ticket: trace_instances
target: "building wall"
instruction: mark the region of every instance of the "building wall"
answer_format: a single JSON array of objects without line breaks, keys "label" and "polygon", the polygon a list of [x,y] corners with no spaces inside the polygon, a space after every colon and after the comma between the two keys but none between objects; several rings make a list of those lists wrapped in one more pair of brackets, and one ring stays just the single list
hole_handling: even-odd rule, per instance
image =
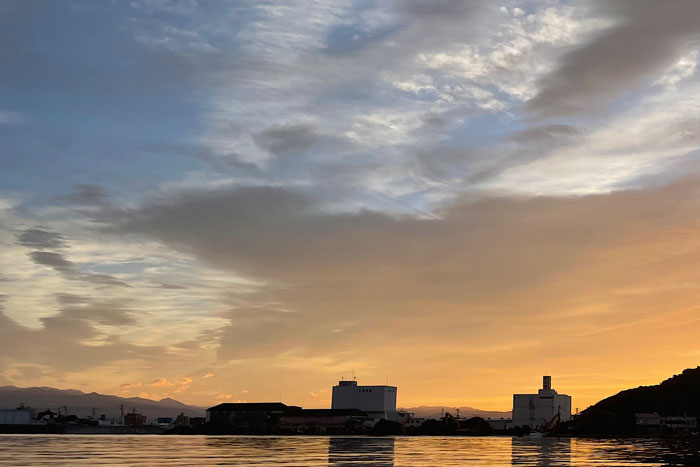
[{"label": "building wall", "polygon": [[486,421],[493,430],[505,430],[512,427],[513,424],[512,419],[486,419]]},{"label": "building wall", "polygon": [[142,426],[146,424],[146,416],[136,413],[129,413],[124,416],[124,425],[129,426]]},{"label": "building wall", "polygon": [[355,381],[341,381],[339,384],[333,387],[332,400],[332,409],[358,409],[367,412],[396,412],[396,404],[397,388],[392,386],[358,386]]},{"label": "building wall", "polygon": [[259,410],[261,411],[213,411],[207,412],[208,420],[215,424],[223,425],[227,425],[240,430],[250,430],[263,431],[269,428],[272,421],[272,413],[267,411]]},{"label": "building wall", "polygon": [[20,424],[24,425],[27,424],[31,424],[31,415],[30,411],[26,410],[12,410],[0,409],[0,425],[9,424],[14,424],[12,425]]},{"label": "building wall", "polygon": [[558,394],[552,390],[541,390],[536,394],[517,394],[513,396],[513,426],[528,426],[532,429],[543,426],[555,417],[559,413],[561,422],[571,419],[571,399],[569,395]]}]

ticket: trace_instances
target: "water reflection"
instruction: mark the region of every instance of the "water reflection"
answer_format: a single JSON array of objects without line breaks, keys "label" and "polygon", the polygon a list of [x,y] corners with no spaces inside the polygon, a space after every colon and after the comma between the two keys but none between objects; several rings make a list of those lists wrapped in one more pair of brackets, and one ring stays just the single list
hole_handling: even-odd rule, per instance
[{"label": "water reflection", "polygon": [[513,437],[511,443],[511,465],[526,465],[530,466],[535,465],[547,467],[567,465],[571,465],[571,438],[553,438],[549,437],[537,438],[521,437],[523,438]]},{"label": "water reflection", "polygon": [[394,452],[395,440],[393,437],[389,438],[375,438],[331,437],[328,441],[328,466],[341,467],[356,466],[361,464],[382,467],[394,467]]},{"label": "water reflection", "polygon": [[335,467],[361,466],[398,467],[433,467],[482,466],[486,467],[531,466],[633,466],[700,465],[698,439],[620,439],[469,437],[406,437],[384,438],[343,437],[207,436],[109,435],[0,435],[0,466],[44,466],[48,465],[77,466],[117,465],[206,466],[220,465],[270,467],[276,466]]}]

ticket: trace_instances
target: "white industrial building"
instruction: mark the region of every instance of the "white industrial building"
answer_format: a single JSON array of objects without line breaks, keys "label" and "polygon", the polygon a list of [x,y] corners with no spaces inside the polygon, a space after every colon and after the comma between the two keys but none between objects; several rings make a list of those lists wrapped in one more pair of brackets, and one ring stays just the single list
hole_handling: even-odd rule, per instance
[{"label": "white industrial building", "polygon": [[571,419],[571,397],[567,395],[557,393],[551,386],[551,376],[543,376],[543,387],[539,390],[537,394],[514,394],[513,399],[512,426],[516,427],[523,426],[528,426],[532,429],[547,427],[554,423],[557,417],[560,423]]},{"label": "white industrial building", "polygon": [[357,409],[367,413],[371,417],[377,419],[385,419],[395,421],[399,421],[400,418],[396,410],[397,387],[391,386],[358,386],[357,381],[340,381],[337,385],[333,387],[332,396],[332,409]]}]

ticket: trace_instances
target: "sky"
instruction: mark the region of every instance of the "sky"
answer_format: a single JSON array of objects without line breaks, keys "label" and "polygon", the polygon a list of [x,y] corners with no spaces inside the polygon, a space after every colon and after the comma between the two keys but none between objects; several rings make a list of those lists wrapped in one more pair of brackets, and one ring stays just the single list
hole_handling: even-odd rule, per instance
[{"label": "sky", "polygon": [[47,386],[155,399],[168,397],[202,406],[239,401],[281,401],[310,408],[330,407],[331,387],[342,378],[398,386],[398,406],[438,405],[510,410],[513,393],[534,393],[546,373],[580,410],[623,389],[656,383],[700,362],[700,78],[700,2],[689,0],[556,1],[362,0],[211,1],[205,0],[6,0],[0,3],[0,385]]}]

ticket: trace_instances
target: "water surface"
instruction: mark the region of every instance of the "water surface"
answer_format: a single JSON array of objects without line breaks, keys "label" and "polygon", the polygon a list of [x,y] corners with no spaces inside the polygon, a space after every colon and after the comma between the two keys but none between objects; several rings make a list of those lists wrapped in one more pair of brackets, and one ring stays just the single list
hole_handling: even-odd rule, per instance
[{"label": "water surface", "polygon": [[633,466],[700,465],[697,443],[681,440],[635,439],[602,440],[558,438],[460,437],[286,437],[264,436],[189,436],[125,435],[0,435],[0,465],[17,466],[62,465],[164,465],[177,466],[206,465],[263,466],[376,466],[380,467],[407,466],[596,466]]}]

